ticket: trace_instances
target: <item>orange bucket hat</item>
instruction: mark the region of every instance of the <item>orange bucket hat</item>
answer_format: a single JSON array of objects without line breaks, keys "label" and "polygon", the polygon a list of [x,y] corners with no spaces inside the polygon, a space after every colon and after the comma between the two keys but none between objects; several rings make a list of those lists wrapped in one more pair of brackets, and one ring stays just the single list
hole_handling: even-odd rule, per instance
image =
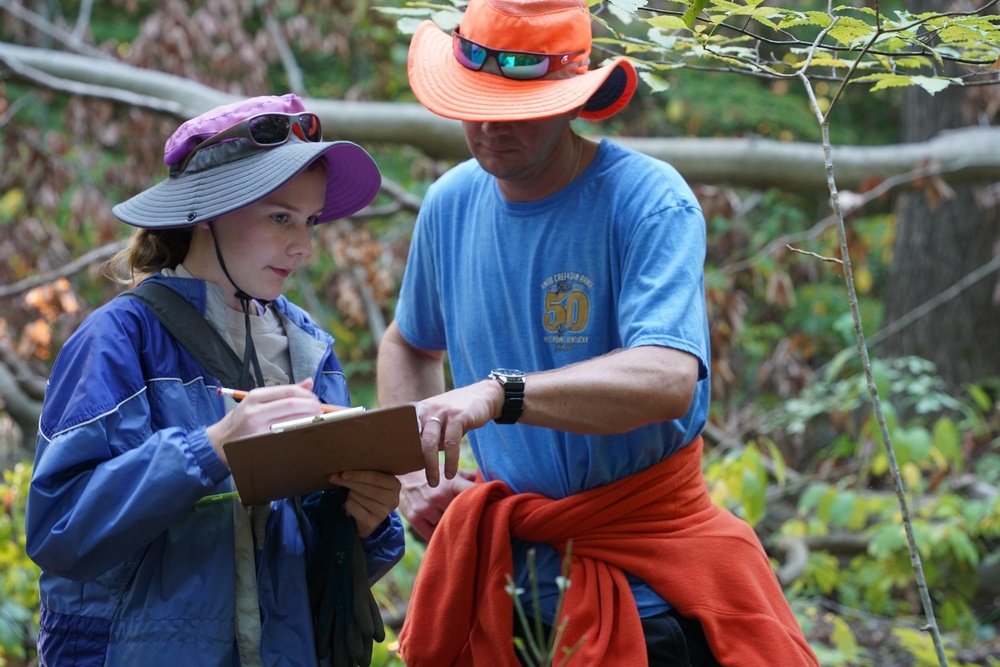
[{"label": "orange bucket hat", "polygon": [[519,80],[488,71],[470,69],[456,57],[454,38],[429,20],[422,23],[413,36],[409,51],[408,76],[412,90],[423,105],[438,115],[459,120],[504,122],[545,118],[582,108],[580,118],[596,121],[610,117],[626,106],[637,87],[636,71],[630,61],[620,57],[597,69],[587,70],[592,41],[590,15],[583,0],[470,0],[458,29],[460,36],[493,53],[484,64],[499,66],[495,51],[507,51],[534,54],[567,54],[560,69],[541,78]]}]

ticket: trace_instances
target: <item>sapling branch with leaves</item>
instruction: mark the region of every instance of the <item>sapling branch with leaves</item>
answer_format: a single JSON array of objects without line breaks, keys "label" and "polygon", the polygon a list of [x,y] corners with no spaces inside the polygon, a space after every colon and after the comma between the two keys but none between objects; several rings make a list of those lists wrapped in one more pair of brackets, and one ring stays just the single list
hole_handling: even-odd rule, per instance
[{"label": "sapling branch with leaves", "polygon": [[[848,235],[835,176],[830,129],[832,115],[848,84],[871,84],[871,90],[902,86],[919,86],[932,95],[952,85],[992,85],[1000,82],[998,71],[1000,48],[1000,17],[990,14],[995,0],[970,11],[913,14],[903,9],[890,16],[880,12],[881,3],[859,8],[827,4],[826,11],[804,11],[764,5],[760,0],[742,3],[713,0],[697,0],[678,12],[648,9],[654,16],[645,20],[651,27],[648,41],[633,39],[606,40],[619,45],[649,67],[645,79],[654,89],[660,85],[655,72],[676,67],[699,67],[771,78],[795,77],[802,83],[820,128],[830,201],[840,241],[842,267],[859,352],[867,381],[869,395],[887,454],[917,585],[940,665],[948,665],[926,580],[907,502],[907,490],[898,465],[873,374],[856,291],[849,250]],[[837,82],[837,90],[830,100],[820,100],[812,84],[819,80]],[[967,70],[959,77],[943,74],[945,62],[962,66]],[[647,8],[638,6],[631,13],[639,19]],[[804,33],[819,30],[811,41]]]}]

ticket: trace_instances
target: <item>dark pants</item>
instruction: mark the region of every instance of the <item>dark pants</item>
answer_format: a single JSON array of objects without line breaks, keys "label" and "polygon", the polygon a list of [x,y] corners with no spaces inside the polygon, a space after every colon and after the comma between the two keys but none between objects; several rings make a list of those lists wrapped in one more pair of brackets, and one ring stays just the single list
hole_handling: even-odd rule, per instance
[{"label": "dark pants", "polygon": [[[712,655],[698,620],[683,617],[674,610],[670,610],[661,614],[641,619],[647,650],[648,663],[650,667],[721,667]],[[524,638],[524,631],[520,622],[515,618],[514,628],[516,637]],[[543,624],[545,637],[549,636],[552,628]],[[522,665],[526,664],[519,652],[515,650]],[[534,620],[529,618],[529,627],[534,628]]]}]

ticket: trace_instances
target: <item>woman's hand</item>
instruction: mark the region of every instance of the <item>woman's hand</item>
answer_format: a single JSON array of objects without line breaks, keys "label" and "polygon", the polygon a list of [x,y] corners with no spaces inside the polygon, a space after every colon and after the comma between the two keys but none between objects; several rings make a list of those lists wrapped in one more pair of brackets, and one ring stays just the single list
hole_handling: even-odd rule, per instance
[{"label": "woman's hand", "polygon": [[358,529],[358,536],[365,540],[386,518],[399,505],[400,483],[396,476],[376,471],[348,471],[329,475],[329,481],[333,484],[350,489],[344,505],[346,513],[355,519]]},{"label": "woman's hand", "polygon": [[234,439],[267,431],[272,424],[283,421],[314,416],[322,414],[321,404],[317,396],[312,392],[313,380],[310,378],[296,384],[257,388],[248,392],[247,397],[239,402],[236,408],[227,413],[219,422],[207,427],[207,435],[219,457],[228,465],[222,444]]}]

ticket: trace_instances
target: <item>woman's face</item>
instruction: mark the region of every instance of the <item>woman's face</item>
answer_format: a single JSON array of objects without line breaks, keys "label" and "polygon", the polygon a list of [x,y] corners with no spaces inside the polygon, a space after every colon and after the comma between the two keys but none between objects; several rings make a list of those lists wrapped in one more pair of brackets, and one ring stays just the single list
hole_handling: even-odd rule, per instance
[{"label": "woman's face", "polygon": [[[254,298],[272,301],[282,293],[286,280],[297,267],[312,256],[313,228],[325,202],[326,172],[321,163],[302,172],[282,187],[253,204],[218,218],[214,223],[215,234],[224,262],[235,285]],[[235,309],[240,307],[235,288],[220,267],[208,223],[203,223],[196,228],[184,266],[196,277],[210,281],[222,287],[226,294],[227,304]]]}]

